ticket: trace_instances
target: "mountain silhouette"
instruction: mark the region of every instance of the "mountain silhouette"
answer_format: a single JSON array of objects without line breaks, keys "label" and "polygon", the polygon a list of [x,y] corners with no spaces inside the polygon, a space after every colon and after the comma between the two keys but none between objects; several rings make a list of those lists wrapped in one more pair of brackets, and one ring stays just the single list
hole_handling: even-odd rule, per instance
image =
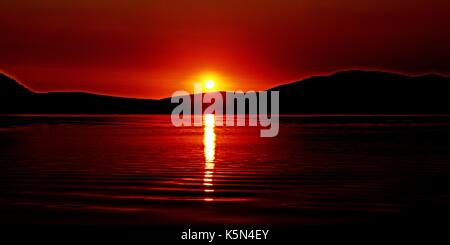
[{"label": "mountain silhouette", "polygon": [[[450,114],[450,78],[433,74],[421,76],[409,76],[377,71],[350,70],[335,73],[328,76],[315,76],[296,82],[278,86],[267,91],[280,91],[280,114]],[[72,113],[101,114],[143,114],[170,113],[176,105],[171,103],[169,98],[158,100],[125,98],[77,92],[65,92],[35,93],[6,75],[0,74],[0,113],[45,113],[68,114]]]},{"label": "mountain silhouette", "polygon": [[409,76],[385,72],[353,70],[338,72],[329,76],[317,76],[308,78],[301,81],[283,85],[270,89],[274,91],[280,91],[280,109],[282,113],[321,114],[446,114],[450,112],[450,78],[432,74],[421,76]]},{"label": "mountain silhouette", "polygon": [[5,75],[0,73],[0,96],[4,97],[8,97],[12,98],[18,96],[24,96],[31,95],[32,93],[29,89],[25,87],[21,84],[17,82],[13,79]]},{"label": "mountain silhouette", "polygon": [[165,113],[170,110],[166,106],[172,106],[166,103],[162,103],[158,100],[126,98],[109,96],[78,92],[59,92],[39,93],[33,92],[19,83],[3,74],[0,74],[0,113],[5,114],[25,113],[36,114],[68,114],[72,113],[77,114],[91,114],[96,113],[103,114],[138,114]]}]

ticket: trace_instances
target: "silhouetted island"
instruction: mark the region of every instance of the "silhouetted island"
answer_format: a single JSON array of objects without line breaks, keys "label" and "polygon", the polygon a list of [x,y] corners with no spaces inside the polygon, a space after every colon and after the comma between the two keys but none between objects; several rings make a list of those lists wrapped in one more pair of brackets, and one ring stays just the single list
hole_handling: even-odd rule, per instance
[{"label": "silhouetted island", "polygon": [[[279,86],[269,89],[269,91],[280,91],[280,114],[450,114],[450,78],[438,75],[409,76],[385,72],[352,70],[339,72],[326,76],[314,76],[300,81]],[[39,93],[34,92],[4,74],[0,74],[0,114],[19,114],[24,113],[33,114],[169,114],[176,105],[170,103],[170,98],[158,100],[125,98],[78,92],[61,92]]]}]

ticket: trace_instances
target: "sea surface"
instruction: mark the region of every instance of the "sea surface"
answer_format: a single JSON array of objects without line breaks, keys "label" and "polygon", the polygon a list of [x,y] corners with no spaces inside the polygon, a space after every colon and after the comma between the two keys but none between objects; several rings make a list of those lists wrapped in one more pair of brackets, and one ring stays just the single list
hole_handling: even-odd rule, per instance
[{"label": "sea surface", "polygon": [[260,138],[260,127],[227,127],[215,125],[214,118],[205,118],[205,125],[200,127],[173,127],[169,115],[10,115],[0,117],[0,223],[5,224],[284,224],[335,224],[410,219],[421,217],[442,218],[450,203],[450,116],[281,116],[279,126],[279,135],[272,138]]}]

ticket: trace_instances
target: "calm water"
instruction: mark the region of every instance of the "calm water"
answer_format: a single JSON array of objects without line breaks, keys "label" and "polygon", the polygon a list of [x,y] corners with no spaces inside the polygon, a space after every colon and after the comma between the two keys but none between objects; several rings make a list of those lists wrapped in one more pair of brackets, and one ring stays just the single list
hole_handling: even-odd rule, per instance
[{"label": "calm water", "polygon": [[450,205],[450,177],[450,118],[374,117],[353,118],[321,117],[281,117],[279,137],[271,138],[259,138],[259,128],[239,127],[218,127],[210,117],[204,127],[176,128],[171,125],[170,116],[0,116],[0,223],[126,224],[212,224],[216,223],[267,224],[310,224],[355,222],[438,214]]}]

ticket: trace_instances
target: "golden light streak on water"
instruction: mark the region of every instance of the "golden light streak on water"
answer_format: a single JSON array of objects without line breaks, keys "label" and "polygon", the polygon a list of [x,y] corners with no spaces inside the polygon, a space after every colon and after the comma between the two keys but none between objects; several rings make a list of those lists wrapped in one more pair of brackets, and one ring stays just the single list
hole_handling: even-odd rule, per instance
[{"label": "golden light streak on water", "polygon": [[[215,130],[215,114],[205,114],[204,117],[204,136],[203,141],[204,145],[205,167],[203,183],[205,187],[204,192],[207,193],[211,193],[215,190],[212,188],[213,184],[214,171],[215,163],[214,164],[215,158],[216,137]],[[205,197],[204,200],[209,202],[215,200],[211,197]]]}]

